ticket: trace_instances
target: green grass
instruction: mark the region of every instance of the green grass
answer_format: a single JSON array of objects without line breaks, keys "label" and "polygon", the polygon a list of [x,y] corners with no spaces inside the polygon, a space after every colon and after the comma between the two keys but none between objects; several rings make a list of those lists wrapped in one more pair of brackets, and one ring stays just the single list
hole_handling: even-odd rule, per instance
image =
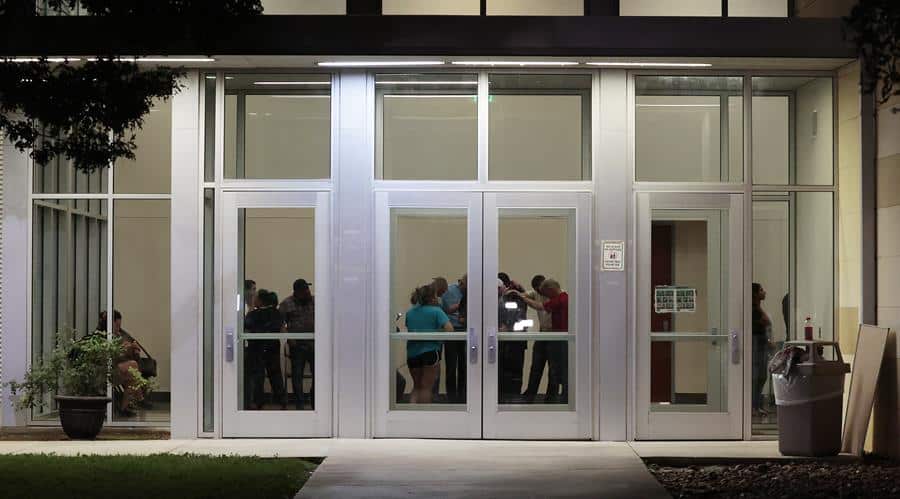
[{"label": "green grass", "polygon": [[317,466],[318,460],[306,459],[270,459],[239,457],[213,457],[164,455],[142,456],[95,456],[61,457],[42,455],[22,455],[18,456],[0,456],[0,498],[36,498],[115,498],[120,497],[167,498],[247,498],[256,499],[293,498]]}]

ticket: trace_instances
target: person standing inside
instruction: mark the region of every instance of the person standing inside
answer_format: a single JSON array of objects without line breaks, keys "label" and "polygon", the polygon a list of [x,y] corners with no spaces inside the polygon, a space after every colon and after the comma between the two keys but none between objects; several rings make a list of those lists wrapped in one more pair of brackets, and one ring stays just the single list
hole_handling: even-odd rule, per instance
[{"label": "person standing inside", "polygon": [[[407,363],[413,382],[412,392],[410,402],[414,404],[422,404],[431,403],[433,399],[433,389],[440,367],[442,341],[410,340],[407,344]],[[452,332],[453,328],[449,318],[439,305],[435,287],[433,282],[414,289],[410,297],[411,307],[406,314],[405,320],[407,331],[411,333],[421,333]]]},{"label": "person standing inside", "polygon": [[[500,361],[499,378],[500,399],[502,403],[516,403],[521,401],[524,372],[525,353],[527,348],[527,341],[512,340],[514,341],[501,341],[498,348]],[[501,272],[498,276],[498,327],[501,332],[524,332],[523,322],[527,316],[527,305],[519,295],[525,291],[522,287],[505,273]]]},{"label": "person standing inside", "polygon": [[[288,333],[315,333],[315,301],[310,289],[311,284],[304,279],[300,278],[294,281],[292,295],[283,300],[278,308]],[[310,409],[315,409],[314,391],[315,385],[315,340],[297,339],[288,339],[289,356],[291,361],[291,383],[296,401],[296,410],[303,410],[305,395],[303,389],[303,375],[308,364],[312,378],[312,382],[308,398]]]},{"label": "person standing inside", "polygon": [[[272,389],[272,402],[281,404],[282,410],[286,405],[286,394],[281,367],[280,350],[280,339],[247,340],[245,351],[247,355],[245,366],[250,372],[250,388],[252,392],[250,400],[255,406],[255,410],[263,410],[265,403],[264,383],[267,376]],[[268,334],[281,332],[283,323],[277,309],[278,301],[277,294],[261,288],[256,296],[257,306],[244,317],[244,329],[246,333]]]},{"label": "person standing inside", "polygon": [[772,322],[769,316],[762,308],[761,303],[766,297],[766,291],[761,284],[753,282],[752,287],[752,408],[755,415],[766,416],[767,414],[762,405],[762,391],[768,376],[768,350],[772,334]]},{"label": "person standing inside", "polygon": [[[544,297],[544,301],[529,298],[523,293],[519,293],[530,307],[550,313],[551,321],[551,332],[568,332],[569,298],[568,293],[562,290],[559,283],[555,280],[548,278],[541,285],[540,294]],[[548,346],[549,378],[546,403],[568,403],[568,341],[552,341]]]},{"label": "person standing inside", "polygon": [[[549,360],[548,355],[548,349],[552,347],[553,342],[543,341],[535,341],[532,350],[532,361],[529,374],[528,384],[524,395],[526,403],[533,403],[538,391],[545,367]],[[545,276],[541,275],[535,275],[531,281],[532,289],[524,294],[525,297],[535,302],[543,302],[545,297],[539,292],[545,280]],[[545,310],[541,309],[536,309],[538,317],[539,327],[539,331],[546,332],[552,330],[551,314]]]},{"label": "person standing inside", "polygon": [[[462,341],[444,341],[446,384],[448,398],[451,403],[466,403],[466,361],[466,342]],[[448,316],[454,331],[459,332],[466,332],[466,319],[462,301],[465,295],[468,275],[464,274],[455,284],[449,286],[446,291],[441,297],[441,307]]]}]

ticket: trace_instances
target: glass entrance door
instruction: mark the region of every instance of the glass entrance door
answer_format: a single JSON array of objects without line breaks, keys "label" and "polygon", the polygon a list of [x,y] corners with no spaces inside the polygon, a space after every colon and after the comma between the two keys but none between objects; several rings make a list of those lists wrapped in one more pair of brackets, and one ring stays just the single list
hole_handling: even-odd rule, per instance
[{"label": "glass entrance door", "polygon": [[637,328],[637,439],[738,439],[742,437],[743,325],[743,231],[741,195],[640,193],[638,197]]},{"label": "glass entrance door", "polygon": [[471,438],[590,438],[590,269],[590,199],[588,194],[453,193],[443,192],[377,192],[375,395],[376,399],[376,437]]},{"label": "glass entrance door", "polygon": [[331,352],[330,347],[329,194],[310,192],[226,192],[223,196],[223,263],[220,270],[222,291],[223,433],[224,437],[310,437],[331,435]]}]

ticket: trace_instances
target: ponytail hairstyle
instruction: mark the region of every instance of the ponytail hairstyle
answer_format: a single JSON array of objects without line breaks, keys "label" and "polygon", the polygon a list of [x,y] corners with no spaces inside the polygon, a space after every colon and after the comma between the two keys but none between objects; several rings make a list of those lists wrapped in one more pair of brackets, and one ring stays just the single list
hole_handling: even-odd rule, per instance
[{"label": "ponytail hairstyle", "polygon": [[413,305],[433,305],[437,303],[436,288],[433,282],[414,289],[410,297],[410,303]]}]

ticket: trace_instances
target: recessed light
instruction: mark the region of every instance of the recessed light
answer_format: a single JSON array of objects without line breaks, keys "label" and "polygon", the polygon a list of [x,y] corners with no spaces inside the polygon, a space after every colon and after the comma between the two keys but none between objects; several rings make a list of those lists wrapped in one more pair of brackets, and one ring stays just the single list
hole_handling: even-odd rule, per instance
[{"label": "recessed light", "polygon": [[435,60],[420,60],[418,61],[412,60],[410,61],[336,61],[318,62],[317,65],[323,67],[393,67],[416,66],[437,66],[444,65],[445,61]]},{"label": "recessed light", "polygon": [[450,64],[456,65],[469,66],[494,66],[517,67],[544,66],[573,66],[578,65],[578,62],[568,61],[454,61]]},{"label": "recessed light", "polygon": [[591,66],[610,67],[710,67],[713,65],[709,63],[698,63],[656,62],[626,62],[604,61],[602,62],[587,62],[586,64]]}]

